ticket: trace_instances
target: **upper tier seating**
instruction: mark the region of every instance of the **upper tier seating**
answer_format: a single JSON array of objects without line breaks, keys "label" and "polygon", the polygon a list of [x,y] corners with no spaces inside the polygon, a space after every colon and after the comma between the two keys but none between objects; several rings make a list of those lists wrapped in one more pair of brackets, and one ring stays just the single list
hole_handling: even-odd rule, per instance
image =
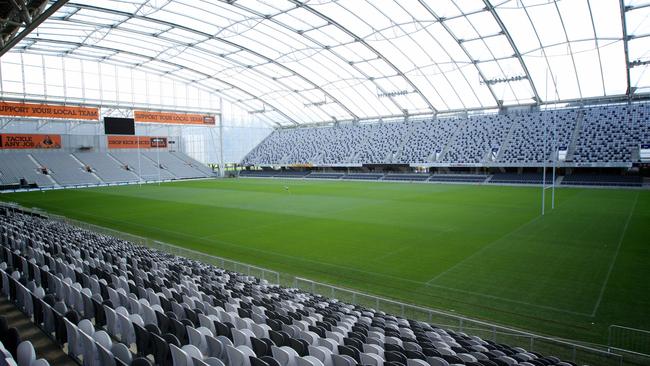
[{"label": "upper tier seating", "polygon": [[33,316],[35,324],[57,339],[70,355],[85,365],[151,365],[146,356],[159,365],[308,366],[402,365],[407,366],[468,365],[571,365],[558,359],[428,324],[345,303],[292,288],[286,288],[185,258],[134,245],[128,242],[39,217],[0,209],[0,274],[2,278],[1,296],[7,296],[23,311]]},{"label": "upper tier seating", "polygon": [[74,155],[83,163],[91,167],[97,176],[99,176],[102,181],[107,183],[126,182],[138,181],[138,178],[136,174],[125,169],[123,165],[107,154],[98,152],[86,152],[84,153],[75,153]]},{"label": "upper tier seating", "polygon": [[40,152],[38,153],[32,153],[32,155],[42,166],[47,168],[51,176],[61,185],[92,185],[99,184],[100,182],[95,175],[85,170],[84,166],[68,153],[64,152]]},{"label": "upper tier seating", "polygon": [[21,178],[25,179],[29,183],[34,183],[41,187],[49,187],[55,184],[46,176],[39,172],[39,166],[35,163],[31,159],[27,153],[16,153],[12,152],[0,155],[0,183],[9,185],[14,184],[19,184]]},{"label": "upper tier seating", "polygon": [[242,160],[243,165],[315,164],[319,165],[374,164],[417,164],[438,163],[447,165],[460,164],[540,165],[551,158],[554,145],[558,149],[571,151],[566,161],[580,163],[631,163],[638,160],[638,149],[640,145],[650,143],[650,103],[640,103],[580,108],[571,108],[520,113],[476,115],[464,118],[448,118],[432,120],[367,124],[348,124],[330,127],[305,127],[277,130],[256,147]]},{"label": "upper tier seating", "polygon": [[647,116],[642,116],[637,113],[637,107],[645,110],[645,106],[641,107],[635,106],[618,105],[614,106],[591,107],[586,109],[584,120],[582,124],[573,160],[577,162],[624,162],[631,161],[633,148],[639,148],[641,127],[640,118],[645,120]]}]

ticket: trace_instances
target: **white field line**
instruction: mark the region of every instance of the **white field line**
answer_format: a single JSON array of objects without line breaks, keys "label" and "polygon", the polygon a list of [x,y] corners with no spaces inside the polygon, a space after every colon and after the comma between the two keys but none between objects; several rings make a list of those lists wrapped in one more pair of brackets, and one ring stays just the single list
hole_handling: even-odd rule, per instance
[{"label": "white field line", "polygon": [[636,207],[638,201],[639,193],[637,192],[635,199],[626,221],[619,239],[616,250],[612,259],[609,267],[604,281],[600,290],[599,296],[592,312],[591,317],[595,316],[600,305],[603,297],[610,277],[616,262],[619,252],[630,222]]},{"label": "white field line", "polygon": [[500,242],[504,239],[518,232],[524,228],[542,218],[543,216],[539,215],[509,232],[482,247],[477,251],[458,262],[451,267],[435,276],[427,281],[426,284],[430,285],[437,280],[443,276],[447,274],[467,261],[486,251],[494,245]]}]

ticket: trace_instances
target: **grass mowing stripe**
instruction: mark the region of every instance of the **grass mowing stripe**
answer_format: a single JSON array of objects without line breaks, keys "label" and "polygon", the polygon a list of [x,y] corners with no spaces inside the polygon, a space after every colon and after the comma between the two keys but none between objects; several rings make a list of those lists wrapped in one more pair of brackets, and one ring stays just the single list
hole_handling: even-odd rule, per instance
[{"label": "grass mowing stripe", "polygon": [[487,250],[492,246],[530,225],[534,223],[543,216],[539,215],[526,222],[520,226],[489,243],[482,247],[477,251],[473,253],[469,256],[458,262],[455,265],[440,273],[426,282],[425,285],[429,285],[437,280],[454,269],[460,266],[467,261],[481,254]]},{"label": "grass mowing stripe", "polygon": [[610,264],[604,281],[600,290],[599,296],[592,312],[590,316],[594,317],[601,303],[610,277],[613,269],[615,265],[620,249],[625,237],[628,227],[637,205],[638,201],[639,193],[636,193],[635,199],[625,223],[620,236],[615,253],[612,259]]}]

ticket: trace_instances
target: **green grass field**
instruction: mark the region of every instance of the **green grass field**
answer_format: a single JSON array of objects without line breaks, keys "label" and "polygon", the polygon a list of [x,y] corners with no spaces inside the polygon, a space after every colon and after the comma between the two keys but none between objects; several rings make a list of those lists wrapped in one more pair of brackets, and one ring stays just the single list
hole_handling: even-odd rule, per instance
[{"label": "green grass field", "polygon": [[[545,334],[591,342],[606,343],[607,326],[614,324],[650,329],[650,191],[614,189],[581,189],[563,188],[557,191],[557,208],[545,216],[540,216],[540,189],[527,187],[348,182],[295,181],[241,179],[181,182],[158,185],[112,187],[0,195],[0,199],[42,209],[74,218],[287,273]],[[290,193],[282,188],[290,185]]]}]

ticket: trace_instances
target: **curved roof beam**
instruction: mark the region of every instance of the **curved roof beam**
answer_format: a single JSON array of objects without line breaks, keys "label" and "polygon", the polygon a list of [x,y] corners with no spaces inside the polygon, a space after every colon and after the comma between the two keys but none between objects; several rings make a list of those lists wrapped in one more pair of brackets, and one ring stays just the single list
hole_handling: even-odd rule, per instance
[{"label": "curved roof beam", "polygon": [[[472,58],[469,52],[465,46],[460,41],[449,27],[442,20],[428,4],[421,0],[418,0],[420,4],[424,7],[445,30],[454,40],[459,46],[470,61],[476,69],[480,77],[488,88],[497,105],[499,100],[494,91],[491,85],[488,83],[486,78],[483,73]],[[468,84],[474,93],[480,104],[480,98],[476,94],[476,92],[468,81]],[[453,61],[457,68],[459,68],[457,61]],[[465,74],[463,72],[463,78],[467,81]],[[462,98],[458,97],[462,103]],[[453,58],[448,54],[451,60]],[[456,94],[458,94],[454,88],[453,88]]]},{"label": "curved roof beam", "polygon": [[[152,60],[161,61],[157,56],[175,47],[189,47],[188,45],[179,43],[175,40],[162,37],[157,38],[166,41],[175,45],[168,48],[164,51],[162,51],[153,57],[140,55],[139,56],[152,58]],[[111,28],[111,26],[86,21],[74,20],[67,20],[67,22],[96,27],[96,30],[104,28]],[[130,33],[146,36],[151,36],[150,34],[142,31],[130,30],[121,30]],[[88,45],[87,41],[92,35],[88,35],[83,41],[78,43],[79,47]],[[232,60],[227,60],[230,62],[243,68],[247,66],[242,64],[238,61]],[[278,80],[273,80],[289,91],[291,90],[289,88]],[[248,93],[261,101],[264,94],[255,95]],[[193,47],[196,49],[205,52],[209,52],[199,47]],[[194,69],[183,66],[184,69],[195,71]],[[267,77],[261,73],[256,72],[264,77]],[[263,102],[267,105],[269,103]],[[213,77],[213,79],[217,79]]]},{"label": "curved roof beam", "polygon": [[626,95],[631,95],[632,93],[630,69],[629,49],[628,44],[628,38],[629,40],[628,34],[626,18],[626,13],[627,9],[624,3],[624,0],[619,0],[621,15],[622,30],[624,46],[624,52],[626,67]]},{"label": "curved roof beam", "polygon": [[[104,12],[155,23],[179,29],[196,34],[209,39],[213,39],[239,49],[244,50],[295,75],[321,92],[337,104],[344,110],[354,119],[360,118],[354,113],[343,103],[321,87],[303,75],[295,71],[287,66],[272,59],[256,51],[231,41],[201,31],[193,28],[188,27],[175,23],[127,12],[90,5],[71,2],[66,5],[83,9]],[[124,31],[133,31],[129,29],[120,29]],[[227,60],[231,62],[232,60]]]},{"label": "curved roof beam", "polygon": [[525,62],[524,63],[523,57],[512,37],[510,33],[506,28],[500,17],[496,11],[495,7],[491,4],[490,0],[483,0],[486,6],[486,8],[491,14],[494,18],[496,22],[499,26],[506,38],[508,42],[514,51],[517,58],[528,80],[535,99],[537,104],[540,104],[541,102],[536,86],[533,80]]},{"label": "curved roof beam", "polygon": [[[178,64],[169,61],[156,59],[155,57],[144,56],[137,53],[114,48],[101,46],[94,44],[83,44],[83,46],[99,50],[113,52],[119,54],[123,54],[152,61],[160,62],[179,69],[183,69],[191,71],[208,79],[212,79],[230,87],[238,90],[250,96],[254,99],[258,100],[265,105],[267,105],[295,125],[299,125],[299,123],[294,120],[272,104],[265,101],[264,99],[260,98],[244,89],[219,78],[209,75],[197,70]],[[62,40],[38,38],[26,38],[33,41],[36,43],[41,42],[61,44],[77,46],[81,45],[80,43]],[[228,97],[226,92],[220,91],[218,93],[223,95],[232,101],[232,98]],[[106,60],[111,58],[102,57],[98,57],[97,60]],[[141,64],[138,67],[149,69]],[[274,122],[276,125],[281,126],[279,122]],[[245,103],[237,101],[240,103],[245,104]]]},{"label": "curved roof beam", "polygon": [[[307,39],[311,42],[317,45],[345,63],[349,65],[357,72],[363,76],[367,80],[372,82],[376,88],[383,93],[387,93],[387,90],[377,83],[374,78],[371,77],[365,72],[355,65],[355,63],[343,57],[329,47],[323,44],[319,41],[310,36],[306,35],[305,32],[300,32],[288,25],[277,20],[273,17],[267,17],[263,14],[261,14],[252,9],[245,7],[233,2],[232,5],[242,10],[256,15],[265,18],[273,23],[299,35]],[[401,111],[403,111],[402,106],[396,101],[394,97],[390,96],[387,98]],[[433,110],[435,114],[438,111]],[[382,116],[374,116],[379,118]],[[426,100],[424,100],[426,104]]]},{"label": "curved roof beam", "polygon": [[422,99],[433,113],[437,113],[438,111],[413,82],[398,68],[387,58],[373,47],[368,44],[364,39],[351,32],[351,31],[329,17],[306,4],[304,4],[297,0],[288,0],[297,6],[305,9],[317,16],[326,21],[351,37],[371,51],[380,59],[388,65],[401,77],[407,82]]}]

